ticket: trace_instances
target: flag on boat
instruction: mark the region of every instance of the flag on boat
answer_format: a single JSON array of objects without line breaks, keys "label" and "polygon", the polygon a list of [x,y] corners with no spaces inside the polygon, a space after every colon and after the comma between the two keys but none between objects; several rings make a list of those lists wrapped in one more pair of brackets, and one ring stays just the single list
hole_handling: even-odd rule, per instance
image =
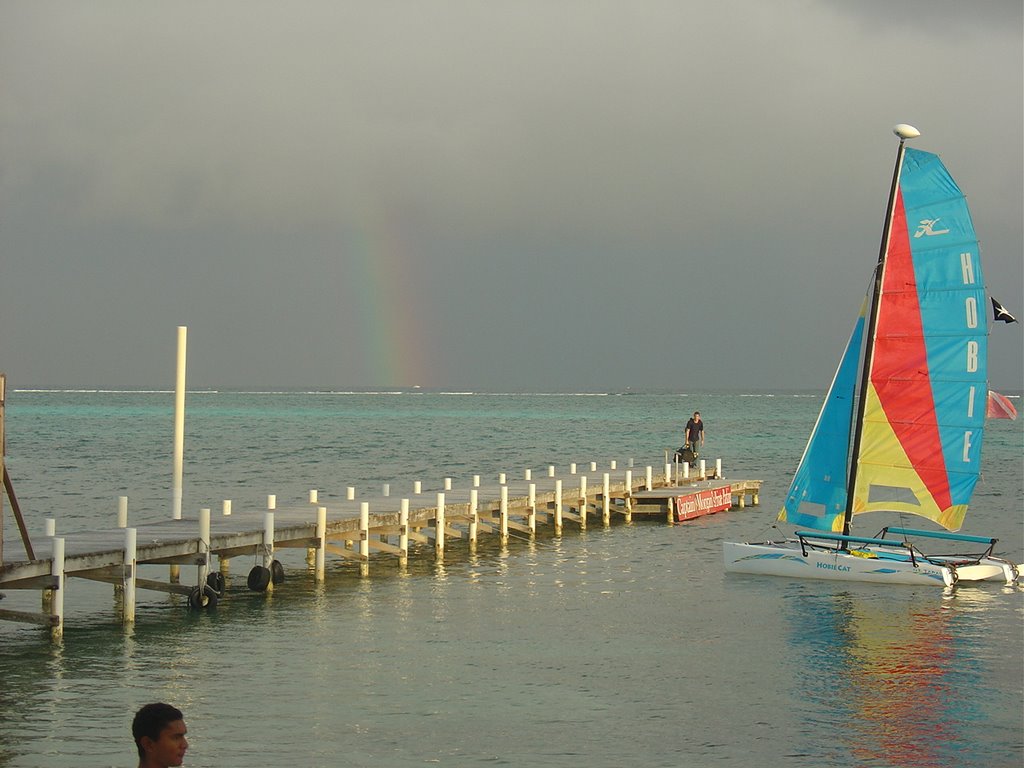
[{"label": "flag on boat", "polygon": [[1007,324],[1017,322],[1017,318],[1012,315],[1004,306],[993,297],[990,297],[993,308],[994,316],[994,321],[1001,321]]},{"label": "flag on boat", "polygon": [[1017,416],[1017,411],[1015,407],[1008,397],[993,391],[989,390],[988,394],[986,414],[986,418],[991,419],[1005,419],[1016,420]]}]

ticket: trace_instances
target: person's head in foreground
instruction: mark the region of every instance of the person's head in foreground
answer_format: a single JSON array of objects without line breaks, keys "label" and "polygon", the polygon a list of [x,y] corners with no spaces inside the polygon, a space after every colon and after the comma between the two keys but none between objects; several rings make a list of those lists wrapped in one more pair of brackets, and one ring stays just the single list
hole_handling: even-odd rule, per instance
[{"label": "person's head in foreground", "polygon": [[181,766],[188,747],[186,736],[187,731],[181,711],[171,705],[164,703],[152,703],[144,706],[136,713],[132,725],[132,732],[139,754],[139,768],[170,768],[174,766]]}]

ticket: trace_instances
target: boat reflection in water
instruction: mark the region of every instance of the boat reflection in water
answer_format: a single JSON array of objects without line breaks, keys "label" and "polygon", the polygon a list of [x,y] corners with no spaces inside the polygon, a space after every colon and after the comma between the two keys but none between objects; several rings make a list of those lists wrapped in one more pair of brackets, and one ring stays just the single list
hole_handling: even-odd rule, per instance
[{"label": "boat reflection in water", "polygon": [[963,590],[940,597],[915,591],[900,598],[867,590],[832,594],[796,587],[787,602],[793,615],[793,646],[799,653],[799,684],[793,699],[802,702],[807,733],[820,735],[822,719],[833,722],[838,744],[804,744],[803,754],[818,754],[830,764],[858,764],[908,767],[945,765],[968,753],[978,758],[978,750],[994,749],[993,756],[1004,753],[998,744],[985,743],[971,725],[985,723],[984,698],[976,694],[997,673],[991,661],[971,654],[970,635],[984,631],[984,604],[1000,597],[981,590]]}]

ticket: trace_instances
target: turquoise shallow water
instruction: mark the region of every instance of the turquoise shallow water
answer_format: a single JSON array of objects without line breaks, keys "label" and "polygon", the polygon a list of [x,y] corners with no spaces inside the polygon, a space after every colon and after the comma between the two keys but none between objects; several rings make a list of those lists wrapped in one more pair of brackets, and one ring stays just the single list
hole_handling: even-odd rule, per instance
[{"label": "turquoise shallow water", "polygon": [[[141,592],[137,625],[129,632],[118,626],[110,587],[74,580],[68,585],[66,638],[55,647],[35,628],[0,622],[0,767],[134,765],[128,724],[135,707],[152,699],[167,699],[185,709],[192,745],[185,765],[408,766],[418,765],[621,766],[749,765],[838,766],[1018,765],[1024,757],[1021,699],[1024,676],[1024,593],[992,584],[953,592],[730,576],[721,573],[721,541],[765,536],[820,405],[820,393],[594,396],[225,392],[189,394],[186,430],[185,515],[230,497],[237,508],[262,508],[270,492],[283,504],[301,502],[314,487],[328,505],[351,485],[365,489],[389,482],[396,496],[420,479],[426,488],[530,468],[614,459],[656,465],[679,443],[682,424],[698,408],[709,426],[705,457],[722,457],[727,476],[763,478],[762,506],[676,526],[647,521],[500,545],[486,540],[475,553],[453,544],[442,562],[424,553],[403,569],[389,559],[374,560],[366,577],[353,565],[332,562],[324,587],[314,585],[300,552],[284,553],[288,577],[270,598],[245,590],[246,563],[234,562],[229,593],[214,615],[189,615],[180,598]],[[119,495],[129,495],[133,522],[169,516],[173,396],[168,393],[8,392],[8,464],[33,534],[42,535],[44,517],[55,517],[61,533],[113,524]],[[1024,560],[1022,422],[993,422],[985,445],[985,474],[965,531],[999,535],[1009,556]],[[36,608],[38,595],[11,592],[3,607]],[[9,546],[16,533],[8,516],[4,529]]]}]

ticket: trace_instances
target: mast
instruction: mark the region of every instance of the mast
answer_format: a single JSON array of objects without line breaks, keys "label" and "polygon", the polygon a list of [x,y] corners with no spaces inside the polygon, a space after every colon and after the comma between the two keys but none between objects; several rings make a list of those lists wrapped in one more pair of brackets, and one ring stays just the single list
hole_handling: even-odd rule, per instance
[{"label": "mast", "polygon": [[886,256],[888,249],[896,197],[905,150],[905,141],[918,137],[921,133],[912,126],[905,124],[898,124],[893,129],[894,134],[900,138],[884,223],[879,255],[875,270],[875,277],[869,313],[861,375],[860,392],[854,426],[854,437],[851,455],[847,491],[846,507],[843,524],[843,535],[849,535],[853,513],[854,493],[858,469],[857,458],[859,454],[863,430],[863,423],[866,406],[866,396],[874,351],[875,335]]}]

